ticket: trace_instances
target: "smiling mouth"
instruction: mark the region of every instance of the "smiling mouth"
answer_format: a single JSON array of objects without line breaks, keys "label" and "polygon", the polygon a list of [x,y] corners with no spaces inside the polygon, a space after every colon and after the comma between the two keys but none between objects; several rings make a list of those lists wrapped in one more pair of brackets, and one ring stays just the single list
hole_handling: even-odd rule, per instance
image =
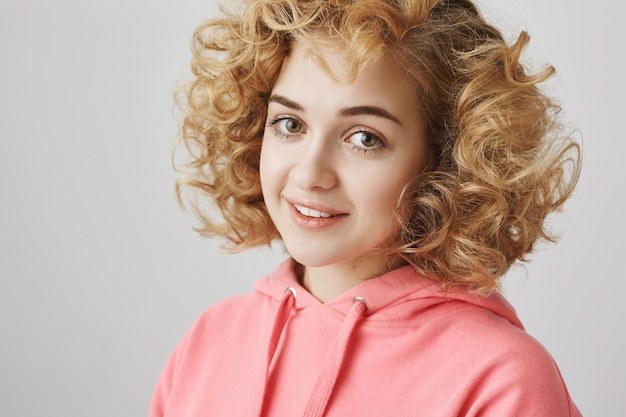
[{"label": "smiling mouth", "polygon": [[332,214],[320,211],[306,207],[293,204],[294,208],[301,214],[304,216],[314,218],[326,218],[335,217]]}]

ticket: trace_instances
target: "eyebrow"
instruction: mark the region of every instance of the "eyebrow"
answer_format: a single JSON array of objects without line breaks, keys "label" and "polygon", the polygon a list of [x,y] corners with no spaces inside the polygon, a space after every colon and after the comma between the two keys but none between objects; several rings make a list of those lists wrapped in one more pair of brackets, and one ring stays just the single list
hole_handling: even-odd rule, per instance
[{"label": "eyebrow", "polygon": [[[363,105],[361,106],[345,107],[339,110],[338,114],[341,116],[347,116],[370,115],[388,119],[402,126],[400,120],[383,108],[377,106]],[[274,102],[282,105],[288,108],[299,111],[304,111],[304,107],[296,102],[280,95],[273,95],[269,97],[268,102]]]},{"label": "eyebrow", "polygon": [[383,108],[376,106],[372,106],[364,105],[362,106],[346,107],[341,109],[339,112],[340,115],[345,116],[371,115],[388,119],[402,126],[400,120]]},{"label": "eyebrow", "polygon": [[283,96],[277,95],[273,95],[269,97],[268,102],[275,102],[284,106],[291,109],[299,111],[304,111],[304,108],[299,104]]}]

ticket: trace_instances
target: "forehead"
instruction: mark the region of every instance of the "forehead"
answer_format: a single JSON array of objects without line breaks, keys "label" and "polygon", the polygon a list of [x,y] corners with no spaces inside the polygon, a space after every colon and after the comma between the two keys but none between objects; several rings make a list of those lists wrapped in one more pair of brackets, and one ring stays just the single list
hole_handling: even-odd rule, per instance
[{"label": "forehead", "polygon": [[333,38],[316,32],[303,34],[290,43],[288,58],[292,60],[308,60],[312,61],[322,68],[333,78],[337,81],[343,83],[352,83],[362,69],[372,63],[386,58],[382,52],[382,48],[376,48],[372,45],[371,49],[365,48],[360,48],[357,52],[347,44],[345,40]]},{"label": "forehead", "polygon": [[316,36],[309,36],[303,39],[294,41],[290,44],[289,53],[285,60],[286,62],[295,61],[302,63],[310,62],[314,63],[320,68],[324,69],[328,74],[338,82],[349,83],[354,80],[359,71],[359,64],[352,57],[347,54],[343,44],[339,42],[324,37]]},{"label": "forehead", "polygon": [[369,104],[382,104],[394,107],[404,106],[414,109],[417,105],[417,96],[414,83],[404,68],[388,55],[367,61],[355,67],[355,61],[342,48],[342,44],[325,39],[297,40],[291,44],[289,55],[285,59],[274,86],[273,93],[285,94],[331,101],[332,98],[337,99],[365,101]]}]

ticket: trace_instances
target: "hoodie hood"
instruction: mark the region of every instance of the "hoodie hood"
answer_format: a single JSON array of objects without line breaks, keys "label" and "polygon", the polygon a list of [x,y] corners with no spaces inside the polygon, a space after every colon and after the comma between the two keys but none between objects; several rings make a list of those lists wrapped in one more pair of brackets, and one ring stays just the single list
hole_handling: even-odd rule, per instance
[{"label": "hoodie hood", "polygon": [[[319,369],[319,373],[303,412],[303,417],[323,417],[336,384],[337,379],[355,339],[353,336],[361,322],[366,320],[368,325],[376,325],[377,321],[385,324],[410,320],[416,317],[428,317],[423,313],[453,302],[469,303],[487,310],[505,319],[518,328],[523,329],[511,305],[502,297],[498,295],[483,298],[464,291],[441,292],[439,284],[417,273],[409,266],[398,268],[383,275],[366,280],[326,303],[322,303],[300,285],[297,278],[295,261],[290,259],[282,263],[276,271],[259,282],[255,288],[258,292],[272,298],[279,303],[268,344],[265,380],[258,417],[267,416],[268,386],[277,349],[292,313],[304,312],[309,308],[314,311],[323,305],[326,310],[321,320],[337,315],[342,317],[342,323]],[[446,313],[449,309],[443,308],[438,310]]]},{"label": "hoodie hood", "polygon": [[288,258],[274,272],[256,283],[256,291],[280,302],[287,288],[293,289],[296,293],[294,309],[299,310],[324,304],[344,314],[348,314],[357,296],[367,301],[367,311],[364,315],[370,320],[402,320],[440,304],[460,301],[478,306],[504,318],[517,328],[524,330],[523,326],[511,304],[499,293],[484,297],[470,293],[461,289],[442,291],[439,283],[418,273],[409,265],[398,268],[380,276],[369,279],[353,287],[339,296],[325,303],[319,301],[303,287],[299,284],[296,273],[296,262]]}]

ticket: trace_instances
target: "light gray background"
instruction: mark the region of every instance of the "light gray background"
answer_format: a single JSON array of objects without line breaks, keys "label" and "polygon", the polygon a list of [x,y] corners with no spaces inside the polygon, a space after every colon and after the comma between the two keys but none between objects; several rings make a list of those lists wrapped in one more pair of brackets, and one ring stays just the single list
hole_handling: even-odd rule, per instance
[{"label": "light gray background", "polygon": [[[221,254],[217,242],[199,239],[190,229],[191,220],[175,204],[170,154],[177,128],[172,108],[172,95],[176,81],[188,77],[189,41],[193,28],[217,9],[212,0],[116,0],[98,1],[60,0],[0,0],[0,416],[145,416],[153,385],[173,346],[201,310],[225,296],[250,290],[255,280],[272,269],[283,256],[280,252],[258,251],[235,256]],[[558,246],[545,246],[526,269],[514,270],[506,291],[528,328],[555,356],[576,402],[586,416],[619,416],[626,410],[626,346],[623,320],[626,316],[624,258],[625,107],[623,18],[610,1],[481,0],[490,9],[489,16],[516,30],[527,29],[533,38],[528,52],[532,62],[554,64],[560,72],[549,87],[566,108],[565,116],[583,132],[585,152],[584,168],[578,191],[553,226],[564,233]]]}]

